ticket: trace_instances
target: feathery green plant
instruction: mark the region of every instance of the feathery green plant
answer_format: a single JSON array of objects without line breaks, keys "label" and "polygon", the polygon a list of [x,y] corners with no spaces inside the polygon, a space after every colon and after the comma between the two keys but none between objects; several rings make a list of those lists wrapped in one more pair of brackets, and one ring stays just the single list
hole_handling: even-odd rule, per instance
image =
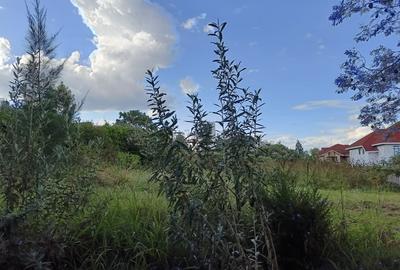
[{"label": "feathery green plant", "polygon": [[[34,255],[36,247],[35,237],[41,238],[42,228],[49,227],[55,224],[61,228],[68,216],[73,215],[74,211],[82,208],[87,200],[94,174],[94,163],[85,153],[79,142],[79,133],[76,128],[77,118],[77,112],[80,107],[75,101],[71,92],[63,83],[57,86],[63,66],[55,57],[56,46],[55,41],[57,35],[48,35],[46,24],[46,11],[41,5],[39,0],[34,0],[32,8],[27,6],[28,32],[26,37],[27,49],[24,59],[17,58],[13,71],[14,79],[10,82],[9,105],[6,111],[8,116],[2,119],[2,127],[0,141],[0,172],[1,192],[4,198],[5,206],[0,219],[0,235],[10,248],[5,255],[0,256],[0,267],[13,267],[26,258],[18,253]],[[36,254],[34,262],[45,266],[46,254]],[[18,250],[11,249],[15,241],[21,243]],[[9,256],[17,256],[19,260],[11,260]],[[29,226],[23,226],[25,221],[29,221]],[[22,265],[35,267],[26,262]]]},{"label": "feathery green plant", "polygon": [[[263,173],[256,159],[262,126],[259,122],[261,103],[260,90],[254,91],[241,87],[243,69],[239,63],[229,60],[227,56],[228,49],[225,44],[223,34],[226,23],[212,23],[214,40],[217,68],[211,72],[217,81],[218,103],[215,114],[221,118],[217,122],[222,132],[215,139],[211,133],[212,128],[205,118],[209,115],[203,108],[200,98],[196,95],[189,95],[190,101],[188,108],[192,115],[192,126],[187,145],[173,140],[173,131],[176,126],[176,116],[165,107],[165,93],[161,93],[156,76],[151,71],[147,73],[148,92],[150,96],[149,105],[155,114],[153,120],[158,128],[158,133],[164,134],[164,143],[159,145],[159,166],[153,178],[159,182],[171,205],[171,240],[184,245],[193,255],[189,263],[210,267],[240,269],[253,265],[258,268],[263,262],[275,269],[276,264],[270,230],[265,219],[268,215],[258,199],[258,192],[262,186],[259,180]],[[254,223],[264,223],[261,230],[248,230],[249,219]],[[250,241],[256,242],[256,250],[247,248]],[[249,208],[254,208],[254,216],[249,216]]]}]

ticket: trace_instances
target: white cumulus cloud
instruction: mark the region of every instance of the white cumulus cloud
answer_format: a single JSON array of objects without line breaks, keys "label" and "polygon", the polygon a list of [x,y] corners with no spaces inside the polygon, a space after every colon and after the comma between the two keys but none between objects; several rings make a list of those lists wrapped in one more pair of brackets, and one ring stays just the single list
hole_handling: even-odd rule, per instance
[{"label": "white cumulus cloud", "polygon": [[191,77],[187,76],[184,79],[180,80],[180,84],[179,84],[181,89],[183,93],[188,94],[193,94],[197,93],[200,87],[199,84],[195,83]]},{"label": "white cumulus cloud", "polygon": [[[91,111],[126,110],[131,108],[146,109],[146,97],[144,91],[144,75],[147,69],[167,67],[172,59],[176,40],[174,27],[170,17],[162,8],[145,0],[71,0],[72,4],[77,8],[85,25],[92,31],[95,48],[87,60],[81,61],[81,56],[78,50],[74,52],[66,59],[58,59],[59,62],[66,60],[61,79],[70,87],[78,99],[82,99],[87,94],[83,110]],[[11,47],[8,40],[0,37],[0,96],[8,96],[8,82],[11,78],[11,65],[9,64]],[[58,42],[68,42],[62,40]]]},{"label": "white cumulus cloud", "polygon": [[5,37],[0,37],[0,98],[7,98],[9,89],[8,86],[11,79],[11,65],[9,62],[12,56],[11,53],[11,45],[8,39],[4,38]]},{"label": "white cumulus cloud", "polygon": [[3,37],[0,37],[0,67],[6,65],[6,64],[10,59],[11,46],[9,40]]},{"label": "white cumulus cloud", "polygon": [[145,96],[143,88],[144,74],[147,69],[167,67],[173,55],[173,48],[176,40],[172,23],[168,15],[159,7],[144,0],[71,0],[72,4],[77,8],[84,22],[91,30],[94,36],[93,41],[96,48],[90,55],[88,65],[81,64],[80,53],[76,51],[67,59],[63,73],[63,81],[74,90],[78,97],[83,97],[89,91],[84,105],[84,110],[119,110],[131,108],[143,109],[145,105]]},{"label": "white cumulus cloud", "polygon": [[206,19],[207,15],[206,13],[203,13],[198,16],[190,18],[189,18],[182,23],[182,27],[187,30],[191,30],[198,25],[199,21]]}]

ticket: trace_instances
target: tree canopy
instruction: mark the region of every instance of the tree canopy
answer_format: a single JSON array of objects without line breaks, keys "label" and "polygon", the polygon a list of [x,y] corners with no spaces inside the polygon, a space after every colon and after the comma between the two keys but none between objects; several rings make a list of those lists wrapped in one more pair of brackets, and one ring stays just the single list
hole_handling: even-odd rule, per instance
[{"label": "tree canopy", "polygon": [[335,81],[338,88],[337,92],[340,93],[354,91],[353,100],[365,100],[367,104],[362,108],[359,117],[360,120],[363,125],[371,125],[375,128],[398,121],[400,109],[400,53],[399,49],[400,45],[398,38],[400,31],[400,0],[342,0],[340,4],[333,7],[333,12],[329,18],[335,26],[340,24],[345,20],[350,17],[357,14],[362,15],[369,15],[369,23],[360,26],[360,31],[355,37],[356,42],[366,42],[375,37],[382,35],[388,39],[394,37],[397,44],[391,48],[382,45],[371,51],[369,57],[363,56],[359,51],[354,48],[346,51],[347,60],[342,65],[342,72]]},{"label": "tree canopy", "polygon": [[305,153],[302,145],[300,141],[298,139],[295,146],[295,151],[298,157],[300,157],[304,156]]},{"label": "tree canopy", "polygon": [[124,112],[120,112],[119,115],[119,119],[115,120],[117,124],[127,124],[133,127],[137,128],[150,129],[154,128],[151,118],[144,113],[139,111],[140,110],[129,110],[131,111]]}]

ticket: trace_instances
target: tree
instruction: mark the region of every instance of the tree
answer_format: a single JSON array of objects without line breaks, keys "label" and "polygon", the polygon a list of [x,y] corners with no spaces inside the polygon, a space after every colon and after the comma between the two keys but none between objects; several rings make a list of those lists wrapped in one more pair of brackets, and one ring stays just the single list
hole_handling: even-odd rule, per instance
[{"label": "tree", "polygon": [[179,131],[174,134],[176,136],[174,136],[176,141],[178,141],[182,143],[185,143],[186,141],[185,135],[184,132]]},{"label": "tree", "polygon": [[47,163],[53,161],[54,157],[47,153],[46,149],[49,141],[46,134],[46,127],[49,123],[48,114],[48,108],[54,99],[46,99],[54,88],[63,66],[54,64],[55,48],[54,43],[56,36],[49,36],[46,27],[46,12],[40,5],[39,0],[35,0],[32,11],[28,7],[28,31],[26,39],[27,45],[27,59],[23,64],[19,57],[14,65],[14,79],[11,83],[10,102],[12,115],[6,124],[7,129],[1,151],[1,166],[0,171],[6,187],[6,211],[10,212],[20,207],[24,208],[40,197],[38,190],[43,190],[43,181],[46,177],[46,171]]},{"label": "tree", "polygon": [[51,90],[47,92],[43,99],[46,105],[44,109],[46,112],[46,116],[47,120],[43,127],[44,136],[48,137],[48,142],[46,146],[46,153],[50,153],[58,145],[65,145],[69,136],[78,136],[75,123],[78,119],[77,112],[81,105],[76,103],[75,98],[71,91],[62,81],[59,85],[55,86]]},{"label": "tree", "polygon": [[261,147],[260,149],[264,156],[268,157],[279,162],[292,161],[294,160],[296,155],[293,150],[280,143],[276,143],[278,144],[267,144]]},{"label": "tree", "polygon": [[19,57],[14,65],[14,79],[11,83],[10,96],[10,102],[6,117],[2,123],[5,128],[0,137],[0,178],[5,204],[5,215],[16,213],[23,216],[35,211],[35,220],[41,223],[43,216],[61,217],[70,208],[78,208],[83,205],[78,190],[91,179],[79,173],[90,169],[89,165],[81,160],[82,153],[79,153],[75,123],[78,108],[70,91],[64,84],[57,85],[64,64],[55,60],[55,40],[57,35],[49,36],[46,26],[46,11],[40,4],[40,0],[35,0],[31,9],[27,7],[28,26],[26,59],[22,62]]},{"label": "tree", "polygon": [[312,148],[309,152],[309,153],[311,157],[311,158],[316,160],[318,159],[320,150],[317,148]]},{"label": "tree", "polygon": [[117,124],[126,124],[131,126],[135,128],[140,128],[144,129],[149,130],[154,128],[154,125],[152,123],[151,118],[142,112],[138,110],[131,110],[127,112],[120,112],[119,115],[119,119],[115,120]]},{"label": "tree", "polygon": [[[352,100],[365,100],[367,104],[362,108],[359,117],[362,125],[370,125],[374,128],[397,121],[399,116],[400,108],[400,41],[392,48],[386,47],[382,45],[370,52],[370,57],[364,57],[360,52],[353,48],[345,52],[347,59],[342,66],[343,73],[334,81],[338,87],[337,93],[341,93],[353,91]],[[340,4],[333,7],[333,12],[329,18],[332,22],[334,26],[341,24],[344,20],[356,14],[364,15],[368,14],[370,15],[368,23],[360,27],[360,31],[355,37],[356,42],[366,42],[375,37],[382,35],[389,39],[390,36],[394,36],[397,40],[400,32],[400,0],[342,0]]]},{"label": "tree", "polygon": [[303,157],[305,153],[304,152],[303,146],[302,145],[298,139],[295,146],[295,151],[297,156],[299,157]]},{"label": "tree", "polygon": [[62,82],[51,91],[49,91],[45,97],[49,102],[48,106],[50,111],[59,115],[64,115],[68,116],[68,118],[72,120],[76,120],[76,113],[81,108],[81,104],[76,103],[75,98],[68,86],[67,86]]},{"label": "tree", "polygon": [[[8,106],[0,106],[0,188],[2,203],[0,218],[0,226],[2,249],[0,253],[0,269],[14,269],[41,268],[45,265],[54,268],[62,268],[60,260],[49,254],[47,250],[41,248],[45,229],[52,228],[52,233],[46,235],[47,240],[56,243],[54,236],[65,230],[63,224],[85,206],[93,182],[95,165],[92,158],[88,158],[87,150],[93,149],[80,147],[79,136],[76,128],[78,107],[69,89],[63,84],[57,86],[63,66],[59,61],[55,60],[55,35],[49,37],[46,26],[46,10],[40,6],[40,0],[35,0],[31,8],[27,6],[28,18],[27,50],[23,62],[18,57],[13,70],[14,78],[10,86]],[[56,256],[62,256],[60,250]],[[27,261],[27,257],[35,258]],[[93,157],[98,155],[93,151]]]}]

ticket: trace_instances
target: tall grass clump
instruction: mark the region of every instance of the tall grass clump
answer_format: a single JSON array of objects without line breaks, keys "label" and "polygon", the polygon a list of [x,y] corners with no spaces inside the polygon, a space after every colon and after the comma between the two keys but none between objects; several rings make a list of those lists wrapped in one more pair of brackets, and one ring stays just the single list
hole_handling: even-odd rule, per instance
[{"label": "tall grass clump", "polygon": [[[262,126],[259,121],[261,114],[261,90],[253,91],[241,86],[243,69],[240,63],[228,59],[228,51],[223,35],[226,23],[213,23],[209,25],[215,30],[210,35],[213,39],[216,67],[212,74],[217,83],[218,101],[214,113],[220,119],[217,121],[219,134],[213,137],[211,125],[206,119],[207,114],[197,94],[188,95],[190,101],[187,107],[192,115],[192,129],[186,140],[175,140],[173,135],[177,128],[177,120],[174,111],[169,110],[166,105],[165,94],[159,86],[158,77],[151,71],[147,72],[149,103],[150,108],[153,112],[153,122],[157,128],[154,141],[158,148],[158,160],[152,180],[158,182],[170,205],[170,216],[169,240],[176,256],[172,258],[174,264],[212,269],[290,269],[291,264],[285,264],[285,259],[297,261],[297,269],[308,268],[319,263],[322,255],[321,251],[329,231],[326,201],[316,192],[306,191],[302,193],[294,188],[289,189],[290,193],[285,195],[279,185],[272,185],[262,165],[258,150],[260,146]],[[291,210],[286,215],[292,221],[282,220],[285,232],[280,231],[281,211]],[[305,217],[314,217],[309,223],[303,219],[293,220],[298,214]],[[303,255],[314,256],[313,261],[304,263]],[[294,248],[285,242],[288,238],[294,241]],[[298,254],[291,254],[296,248],[300,249]],[[319,234],[318,228],[325,228]],[[292,232],[292,239],[286,236]],[[310,238],[303,235],[310,232]],[[281,174],[282,182],[286,176]],[[304,198],[313,199],[305,202]]]},{"label": "tall grass clump", "polygon": [[356,166],[346,163],[323,162],[318,160],[303,159],[303,160],[296,159],[280,155],[272,157],[262,152],[262,155],[265,161],[264,164],[264,168],[269,170],[277,166],[281,167],[284,170],[289,170],[295,173],[300,184],[311,184],[323,189],[328,189],[339,190],[342,188],[349,189],[372,190],[380,189],[383,190],[396,190],[396,188],[388,183],[387,180],[388,175],[395,173],[394,167],[396,166],[391,163],[371,166]]},{"label": "tall grass clump", "polygon": [[[164,197],[160,196],[154,190],[144,191],[141,186],[147,184],[147,179],[139,186],[129,183],[113,188],[100,189],[90,204],[83,213],[75,218],[71,225],[71,244],[68,251],[76,266],[82,269],[147,269],[151,268],[162,269],[167,265],[168,250],[167,231],[168,225],[167,212],[168,204]],[[139,176],[135,172],[134,177]]]},{"label": "tall grass clump", "polygon": [[330,210],[331,205],[326,198],[322,197],[316,188],[311,186],[299,186],[297,176],[292,172],[279,169],[274,169],[269,174],[267,180],[269,182],[263,192],[263,202],[266,208],[271,214],[270,219],[271,229],[274,236],[276,248],[278,251],[278,260],[283,269],[310,269],[325,262],[321,258],[327,259],[329,255],[328,242],[334,239],[331,234],[333,231],[333,227]]},{"label": "tall grass clump", "polygon": [[40,5],[40,1],[36,0],[28,11],[28,30],[26,38],[26,57],[17,59],[13,69],[14,79],[10,82],[9,102],[2,107],[3,116],[1,120],[2,128],[0,138],[0,168],[1,194],[4,202],[0,220],[0,236],[2,242],[0,256],[0,268],[50,268],[62,263],[58,259],[62,257],[62,245],[57,246],[56,233],[71,216],[85,205],[94,173],[93,161],[84,153],[87,149],[81,148],[78,138],[79,134],[75,127],[77,120],[76,114],[80,106],[75,101],[69,89],[63,84],[58,84],[63,64],[55,60],[55,43],[56,35],[49,35],[46,28],[46,12]]}]

